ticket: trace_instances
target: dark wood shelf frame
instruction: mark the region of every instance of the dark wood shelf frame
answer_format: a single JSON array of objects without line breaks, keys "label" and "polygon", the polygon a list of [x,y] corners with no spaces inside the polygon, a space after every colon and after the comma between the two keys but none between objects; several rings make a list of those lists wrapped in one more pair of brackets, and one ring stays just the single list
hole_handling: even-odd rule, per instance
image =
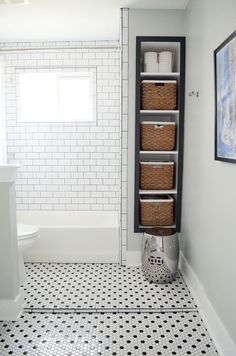
[{"label": "dark wood shelf frame", "polygon": [[[141,99],[141,80],[142,82],[141,74],[142,70],[141,61],[141,44],[145,42],[160,42],[177,43],[180,47],[180,74],[178,80],[178,107],[179,113],[178,124],[178,161],[177,184],[177,195],[175,201],[175,222],[176,228],[174,229],[177,233],[181,231],[181,218],[182,196],[183,165],[183,157],[184,149],[183,151],[184,135],[184,120],[185,98],[185,59],[186,55],[185,42],[185,37],[175,37],[163,36],[159,37],[153,36],[138,36],[136,39],[136,81],[135,126],[135,176],[134,215],[134,233],[144,232],[145,228],[140,228],[140,219],[139,202],[140,196],[139,192],[140,178],[139,166],[140,158],[140,121]],[[162,79],[165,79],[164,74]]]}]

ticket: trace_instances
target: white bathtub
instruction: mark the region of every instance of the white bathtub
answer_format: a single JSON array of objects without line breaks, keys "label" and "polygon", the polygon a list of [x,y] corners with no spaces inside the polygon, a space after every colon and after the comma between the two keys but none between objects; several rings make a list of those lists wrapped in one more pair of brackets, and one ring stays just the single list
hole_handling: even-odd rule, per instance
[{"label": "white bathtub", "polygon": [[119,262],[119,217],[118,212],[103,212],[99,211],[93,212],[55,211],[17,211],[17,219],[18,223],[30,224],[39,226],[40,230],[40,239],[27,251],[24,254],[25,261],[32,262],[56,262],[107,263],[115,263]]}]

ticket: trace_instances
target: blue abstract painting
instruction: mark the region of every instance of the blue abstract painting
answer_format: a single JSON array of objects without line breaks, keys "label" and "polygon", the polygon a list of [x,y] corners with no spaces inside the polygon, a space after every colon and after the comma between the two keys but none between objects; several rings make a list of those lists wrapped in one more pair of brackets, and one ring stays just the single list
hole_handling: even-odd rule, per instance
[{"label": "blue abstract painting", "polygon": [[218,50],[216,50],[215,57],[216,83],[216,143],[217,141],[216,150],[216,155],[217,159],[236,160],[236,36],[231,36],[228,42]]}]

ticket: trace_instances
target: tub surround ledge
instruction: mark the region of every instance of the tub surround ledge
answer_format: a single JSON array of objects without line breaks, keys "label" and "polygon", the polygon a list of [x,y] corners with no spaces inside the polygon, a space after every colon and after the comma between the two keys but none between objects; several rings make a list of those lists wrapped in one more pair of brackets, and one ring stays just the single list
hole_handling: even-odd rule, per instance
[{"label": "tub surround ledge", "polygon": [[81,263],[118,263],[120,258],[119,253],[119,223],[118,212],[114,211],[29,211],[17,211],[18,223],[29,223],[39,227],[40,235],[40,239],[30,248],[24,252],[24,260],[27,262],[36,262]]}]

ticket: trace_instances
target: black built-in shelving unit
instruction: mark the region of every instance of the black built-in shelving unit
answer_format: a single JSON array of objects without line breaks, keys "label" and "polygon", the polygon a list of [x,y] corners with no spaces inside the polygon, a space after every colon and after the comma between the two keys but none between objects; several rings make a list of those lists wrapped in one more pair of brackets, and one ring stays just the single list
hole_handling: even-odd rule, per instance
[{"label": "black built-in shelving unit", "polygon": [[[140,225],[140,209],[139,205],[140,197],[140,165],[141,157],[147,160],[148,155],[153,157],[153,160],[163,159],[174,160],[176,168],[175,181],[175,189],[167,194],[174,196],[175,206],[175,223],[172,227],[176,232],[180,232],[181,226],[181,214],[182,192],[183,158],[184,119],[185,87],[185,37],[160,37],[147,36],[143,37],[136,37],[136,99],[135,122],[135,189],[134,212],[134,232],[143,232],[148,227]],[[160,153],[140,153],[140,122],[145,120],[156,121],[175,121],[177,125],[177,129],[176,150],[170,153],[162,152]],[[177,91],[178,95],[177,100],[177,111],[157,111],[149,112],[141,111],[141,83],[143,79],[173,80],[177,80]],[[172,73],[146,73],[142,72],[142,52],[146,50],[157,50],[161,48],[165,50],[174,50],[175,54],[176,68]],[[160,194],[156,190],[154,194]],[[170,226],[164,226],[167,228]]]}]

